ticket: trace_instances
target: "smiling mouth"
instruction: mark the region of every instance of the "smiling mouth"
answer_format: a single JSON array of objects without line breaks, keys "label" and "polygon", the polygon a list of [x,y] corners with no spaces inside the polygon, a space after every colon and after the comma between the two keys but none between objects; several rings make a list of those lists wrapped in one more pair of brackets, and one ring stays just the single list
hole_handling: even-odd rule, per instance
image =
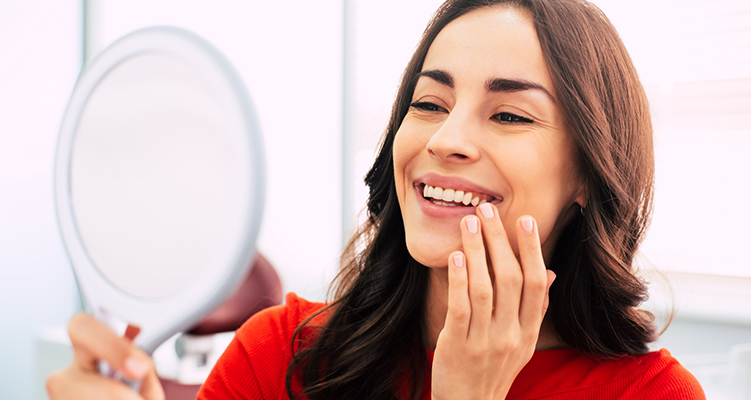
[{"label": "smiling mouth", "polygon": [[422,183],[417,186],[422,192],[423,198],[430,201],[436,205],[454,207],[475,207],[486,202],[499,203],[504,199],[494,197],[494,196],[482,193],[474,193],[468,191],[432,186]]}]

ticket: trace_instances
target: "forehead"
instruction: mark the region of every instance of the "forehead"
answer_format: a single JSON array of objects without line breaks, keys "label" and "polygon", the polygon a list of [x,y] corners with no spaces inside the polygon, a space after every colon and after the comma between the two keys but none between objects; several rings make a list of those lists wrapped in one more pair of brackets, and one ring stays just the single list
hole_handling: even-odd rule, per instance
[{"label": "forehead", "polygon": [[429,49],[422,70],[440,69],[449,72],[459,84],[481,80],[481,84],[490,78],[501,78],[522,79],[539,83],[546,87],[552,94],[553,86],[529,10],[503,5],[497,5],[474,10],[463,15],[446,25],[439,33]]}]

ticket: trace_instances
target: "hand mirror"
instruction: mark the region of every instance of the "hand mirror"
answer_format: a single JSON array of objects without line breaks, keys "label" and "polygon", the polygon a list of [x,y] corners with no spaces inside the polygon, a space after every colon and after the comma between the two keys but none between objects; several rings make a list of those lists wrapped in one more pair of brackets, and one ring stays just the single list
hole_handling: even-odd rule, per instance
[{"label": "hand mirror", "polygon": [[178,28],[158,27],[136,31],[115,42],[86,67],[75,86],[62,123],[55,162],[55,200],[60,229],[87,310],[121,335],[129,323],[141,329],[133,342],[151,355],[158,345],[175,333],[189,328],[229,296],[249,270],[262,214],[264,195],[263,154],[256,113],[242,79],[226,58],[211,44],[192,33]]}]

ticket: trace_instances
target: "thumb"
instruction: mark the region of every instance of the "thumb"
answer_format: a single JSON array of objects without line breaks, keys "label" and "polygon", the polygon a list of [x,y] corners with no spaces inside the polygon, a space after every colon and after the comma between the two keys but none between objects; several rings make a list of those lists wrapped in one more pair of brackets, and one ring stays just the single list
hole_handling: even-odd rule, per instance
[{"label": "thumb", "polygon": [[541,312],[542,312],[542,317],[544,317],[549,306],[549,292],[551,285],[552,287],[553,282],[556,278],[556,274],[551,270],[546,270],[547,280],[546,290],[543,305]]}]

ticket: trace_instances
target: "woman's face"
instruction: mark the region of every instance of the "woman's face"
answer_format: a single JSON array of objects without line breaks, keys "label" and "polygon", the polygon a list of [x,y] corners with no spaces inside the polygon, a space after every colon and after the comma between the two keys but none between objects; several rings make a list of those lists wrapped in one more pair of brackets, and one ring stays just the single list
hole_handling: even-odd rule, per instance
[{"label": "woman's face", "polygon": [[545,256],[549,253],[561,230],[584,202],[584,191],[577,165],[574,143],[566,127],[531,18],[527,11],[503,6],[491,6],[472,11],[451,22],[439,33],[428,52],[412,98],[412,104],[396,135],[393,149],[396,187],[405,227],[407,247],[417,261],[429,267],[446,267],[449,253],[461,249],[460,222],[463,216],[475,213],[474,203],[488,200],[497,206],[513,249],[518,254],[514,224],[521,215],[532,215],[537,221]]}]

